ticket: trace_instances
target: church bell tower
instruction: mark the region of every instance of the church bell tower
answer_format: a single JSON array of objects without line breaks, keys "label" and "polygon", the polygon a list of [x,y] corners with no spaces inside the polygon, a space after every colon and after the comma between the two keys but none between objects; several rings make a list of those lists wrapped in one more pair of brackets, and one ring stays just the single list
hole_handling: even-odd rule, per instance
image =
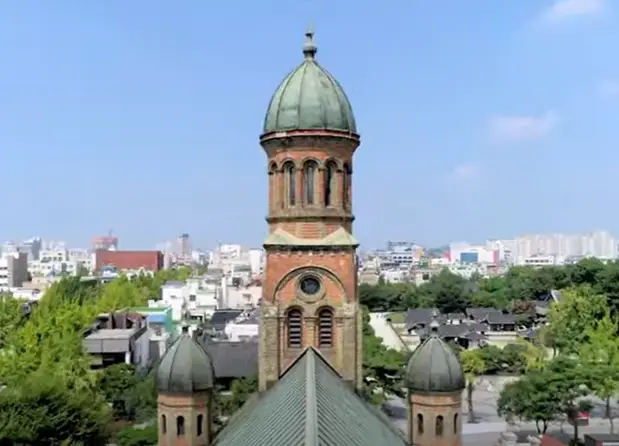
[{"label": "church bell tower", "polygon": [[283,80],[273,95],[268,108],[260,141],[267,157],[268,189],[268,235],[264,243],[266,254],[263,295],[260,311],[259,390],[265,390],[278,380],[288,367],[306,348],[311,346],[318,350],[342,377],[356,387],[360,387],[362,378],[362,320],[357,298],[356,240],[352,235],[352,189],[353,155],[360,143],[350,102],[337,80],[316,62],[317,51],[311,31],[306,31],[302,63]]}]

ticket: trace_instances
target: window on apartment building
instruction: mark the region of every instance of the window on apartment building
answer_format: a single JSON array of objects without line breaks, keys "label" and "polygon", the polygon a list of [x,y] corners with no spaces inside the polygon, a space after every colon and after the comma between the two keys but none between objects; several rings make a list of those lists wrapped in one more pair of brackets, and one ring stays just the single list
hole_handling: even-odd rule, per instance
[{"label": "window on apartment building", "polygon": [[333,314],[332,310],[328,308],[323,308],[325,309],[320,310],[318,320],[318,344],[320,348],[328,348],[332,347],[333,341]]},{"label": "window on apartment building", "polygon": [[303,332],[303,317],[301,311],[297,309],[292,309],[288,311],[287,320],[287,343],[289,348],[301,348],[302,344]]}]

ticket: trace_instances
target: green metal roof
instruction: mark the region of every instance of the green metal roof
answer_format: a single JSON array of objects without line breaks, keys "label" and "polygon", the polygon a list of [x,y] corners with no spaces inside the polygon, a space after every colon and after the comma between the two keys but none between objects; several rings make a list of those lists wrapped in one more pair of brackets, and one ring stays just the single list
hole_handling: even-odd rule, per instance
[{"label": "green metal roof", "polygon": [[205,390],[212,389],[214,384],[214,374],[213,363],[208,353],[187,334],[185,333],[176,339],[163,356],[158,367],[156,379],[158,391],[162,392],[179,393],[191,393]]},{"label": "green metal roof", "polygon": [[381,413],[358,396],[325,361],[320,354],[309,347],[271,389],[251,400],[232,418],[227,426],[215,439],[213,446],[377,446],[403,446],[407,444],[404,438]]},{"label": "green metal roof", "polygon": [[349,233],[344,228],[340,227],[335,231],[323,238],[319,239],[310,239],[297,237],[281,229],[277,229],[273,232],[269,234],[264,242],[264,246],[340,246],[357,247],[360,243]]},{"label": "green metal roof", "polygon": [[443,341],[436,335],[432,335],[416,348],[407,365],[405,378],[408,387],[410,391],[433,392],[452,392],[459,391],[465,388],[465,380],[461,365],[458,358],[450,346]]},{"label": "green metal roof", "polygon": [[272,97],[266,115],[263,129],[264,133],[298,130],[315,130],[326,129],[357,133],[356,125],[351,105],[341,86],[336,79],[316,62],[315,57],[317,50],[313,43],[313,33],[309,30],[306,34],[306,41],[303,51],[305,60],[283,80]]}]

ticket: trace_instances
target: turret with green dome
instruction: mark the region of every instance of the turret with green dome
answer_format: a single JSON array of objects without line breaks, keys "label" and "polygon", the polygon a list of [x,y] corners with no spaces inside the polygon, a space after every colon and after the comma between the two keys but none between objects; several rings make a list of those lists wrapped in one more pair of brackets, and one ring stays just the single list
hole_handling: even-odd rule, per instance
[{"label": "turret with green dome", "polygon": [[313,32],[309,30],[305,33],[306,41],[303,47],[304,61],[288,75],[280,84],[270,101],[264,122],[263,133],[284,132],[299,130],[325,130],[338,131],[356,134],[357,130],[351,105],[341,86],[333,76],[316,61],[317,49],[313,41]]}]

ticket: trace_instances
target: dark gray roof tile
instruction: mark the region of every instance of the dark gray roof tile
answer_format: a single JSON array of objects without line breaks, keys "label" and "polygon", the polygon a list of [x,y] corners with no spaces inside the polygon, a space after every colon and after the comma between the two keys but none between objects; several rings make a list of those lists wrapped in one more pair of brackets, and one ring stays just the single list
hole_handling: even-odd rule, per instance
[{"label": "dark gray roof tile", "polygon": [[500,325],[501,324],[516,324],[516,317],[512,314],[506,314],[499,311],[495,311],[488,314],[485,320],[490,324]]},{"label": "dark gray roof tile", "polygon": [[204,348],[209,354],[212,359],[216,378],[244,378],[258,375],[258,344],[256,341],[238,342],[230,342],[226,341],[216,342],[211,342],[207,341],[202,343]]}]

